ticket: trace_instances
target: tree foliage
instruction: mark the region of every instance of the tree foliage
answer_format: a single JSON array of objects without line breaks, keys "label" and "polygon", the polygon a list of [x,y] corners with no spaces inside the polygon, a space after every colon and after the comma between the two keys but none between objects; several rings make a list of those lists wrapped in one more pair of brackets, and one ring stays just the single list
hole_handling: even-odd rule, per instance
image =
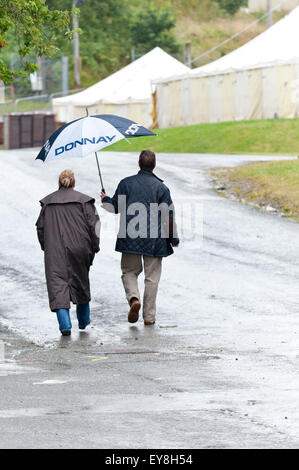
[{"label": "tree foliage", "polygon": [[158,9],[152,6],[145,10],[140,12],[135,16],[130,29],[132,41],[138,52],[144,52],[156,46],[158,46],[172,53],[178,52],[179,46],[172,33],[172,31],[175,25],[175,18],[172,16],[170,8],[166,5],[165,7]]},{"label": "tree foliage", "polygon": [[[0,78],[7,83],[20,75],[25,75],[37,69],[35,64],[37,56],[48,56],[57,53],[67,55],[70,60],[70,72],[73,65],[73,46],[70,40],[72,27],[71,14],[74,2],[78,8],[80,31],[80,54],[82,63],[81,78],[83,86],[87,86],[121,68],[131,60],[131,48],[134,47],[137,57],[158,45],[170,53],[178,52],[179,47],[172,32],[175,25],[175,19],[171,13],[170,7],[152,1],[140,0],[81,0],[77,1],[67,0],[0,0]],[[11,52],[23,58],[23,64],[21,70],[10,71],[9,62]],[[70,73],[70,84],[72,87],[72,74]],[[65,10],[61,12],[61,4]]]},{"label": "tree foliage", "polygon": [[127,63],[130,57],[130,38],[128,34],[128,24],[130,20],[128,2],[125,0],[86,0],[80,7],[80,15],[79,19],[82,32],[80,36],[80,54],[82,62],[82,70],[81,74],[83,83],[88,84],[92,83],[100,77],[106,76]]},{"label": "tree foliage", "polygon": [[216,0],[219,4],[222,9],[223,9],[228,13],[232,15],[233,15],[238,11],[241,6],[244,6],[248,4],[247,0]]},{"label": "tree foliage", "polygon": [[[29,58],[39,56],[50,56],[57,52],[57,35],[63,32],[64,40],[69,39],[72,33],[70,29],[70,15],[68,11],[62,11],[59,9],[50,10],[46,4],[46,0],[0,0],[0,77],[5,83],[9,83],[17,76],[23,75],[25,76],[37,69],[36,64]],[[23,65],[21,70],[11,70],[3,57],[4,50],[10,46],[10,41],[12,41],[18,53],[23,60]]]},{"label": "tree foliage", "polygon": [[[131,48],[134,47],[137,56],[147,52],[157,45],[170,52],[176,52],[179,48],[171,32],[175,22],[168,7],[149,6],[151,2],[144,1],[120,0],[81,0],[78,5],[80,9],[79,21],[82,32],[80,36],[80,54],[82,62],[81,80],[83,84],[87,86],[121,68],[131,60]],[[60,44],[62,52],[70,57],[70,65],[72,68],[72,45],[65,42],[61,35]],[[61,0],[46,0],[50,8],[58,8]],[[71,8],[72,0],[65,0],[66,7]]]}]

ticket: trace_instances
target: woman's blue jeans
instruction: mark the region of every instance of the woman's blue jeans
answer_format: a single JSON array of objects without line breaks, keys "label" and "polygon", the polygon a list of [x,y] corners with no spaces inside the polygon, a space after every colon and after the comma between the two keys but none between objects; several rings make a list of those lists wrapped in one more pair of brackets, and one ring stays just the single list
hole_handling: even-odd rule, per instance
[{"label": "woman's blue jeans", "polygon": [[[76,310],[77,317],[80,329],[84,329],[90,322],[90,309],[89,302],[85,304],[81,304],[77,305]],[[56,312],[60,331],[69,330],[72,328],[72,325],[70,317],[70,313],[69,309],[57,309]]]}]

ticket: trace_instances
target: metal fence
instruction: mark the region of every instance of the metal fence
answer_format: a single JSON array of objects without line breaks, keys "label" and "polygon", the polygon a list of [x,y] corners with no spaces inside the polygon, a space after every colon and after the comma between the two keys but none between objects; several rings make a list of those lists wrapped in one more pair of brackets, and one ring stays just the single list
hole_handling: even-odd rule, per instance
[{"label": "metal fence", "polygon": [[[2,101],[0,98],[0,120],[2,115],[14,112],[41,111],[52,111],[52,100],[54,97],[65,96],[65,92],[60,91],[48,94],[38,94],[16,98],[13,92],[10,88],[13,87],[3,87],[4,89],[5,97]],[[83,90],[83,88],[80,89],[70,90],[69,89],[68,94],[76,93]]]},{"label": "metal fence", "polygon": [[[40,70],[36,73],[32,74],[25,80],[19,77],[15,79],[12,86],[0,87],[0,122],[3,115],[11,112],[50,111],[52,108],[52,97],[63,96],[82,90],[73,90],[69,91],[68,86],[68,57],[63,56],[55,59],[38,58],[37,63]],[[10,68],[13,70],[18,70],[22,68],[22,60],[17,56],[11,53],[10,62]]]},{"label": "metal fence", "polygon": [[[34,59],[34,58],[27,59],[38,64],[39,70],[37,73],[31,74],[29,78],[24,80],[22,77],[16,77],[13,83],[16,97],[22,97],[29,96],[36,92],[36,94],[50,94],[58,91],[62,91],[67,94],[68,92],[68,57],[63,56],[53,59],[44,58],[44,57]],[[10,69],[17,71],[23,69],[23,61],[17,54],[11,53],[10,60]]]}]

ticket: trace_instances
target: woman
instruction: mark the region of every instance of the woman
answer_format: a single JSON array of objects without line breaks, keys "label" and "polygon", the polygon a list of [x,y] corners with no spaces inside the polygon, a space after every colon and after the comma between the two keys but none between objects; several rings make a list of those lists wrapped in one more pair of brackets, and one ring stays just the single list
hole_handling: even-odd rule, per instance
[{"label": "woman", "polygon": [[40,201],[42,208],[36,224],[38,237],[41,247],[44,252],[46,278],[50,308],[54,312],[56,312],[60,330],[63,336],[70,335],[72,326],[70,318],[70,302],[77,305],[77,316],[80,329],[84,329],[90,322],[90,311],[89,307],[90,297],[89,270],[95,255],[99,250],[99,218],[94,204],[95,199],[74,190],[75,180],[73,170],[64,170],[59,177],[59,189]]}]

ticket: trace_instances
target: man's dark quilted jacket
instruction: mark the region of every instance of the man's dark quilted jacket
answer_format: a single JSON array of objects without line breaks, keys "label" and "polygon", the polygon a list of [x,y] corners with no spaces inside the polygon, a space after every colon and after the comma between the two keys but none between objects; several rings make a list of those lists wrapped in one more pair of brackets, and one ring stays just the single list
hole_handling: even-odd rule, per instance
[{"label": "man's dark quilted jacket", "polygon": [[[121,180],[112,199],[107,196],[103,199],[103,205],[106,210],[122,214],[120,218],[120,228],[115,247],[116,251],[124,253],[138,254],[156,257],[165,257],[173,254],[172,244],[176,244],[180,242],[176,235],[176,231],[174,217],[174,209],[170,213],[170,222],[173,221],[170,225],[169,238],[164,238],[161,234],[161,225],[163,225],[163,217],[160,212],[157,221],[157,236],[154,238],[149,236],[154,234],[150,232],[150,204],[158,204],[165,203],[170,207],[172,203],[169,189],[162,183],[164,182],[151,172],[140,170],[137,175],[131,176]],[[142,203],[146,209],[147,215],[147,233],[143,236],[131,237],[127,230],[130,220],[134,226],[134,218],[139,214],[133,209],[131,215],[127,214],[128,208],[135,203]],[[119,196],[125,196],[126,206],[119,207],[119,203],[124,197],[119,199]],[[125,235],[121,237],[121,232]]]}]

